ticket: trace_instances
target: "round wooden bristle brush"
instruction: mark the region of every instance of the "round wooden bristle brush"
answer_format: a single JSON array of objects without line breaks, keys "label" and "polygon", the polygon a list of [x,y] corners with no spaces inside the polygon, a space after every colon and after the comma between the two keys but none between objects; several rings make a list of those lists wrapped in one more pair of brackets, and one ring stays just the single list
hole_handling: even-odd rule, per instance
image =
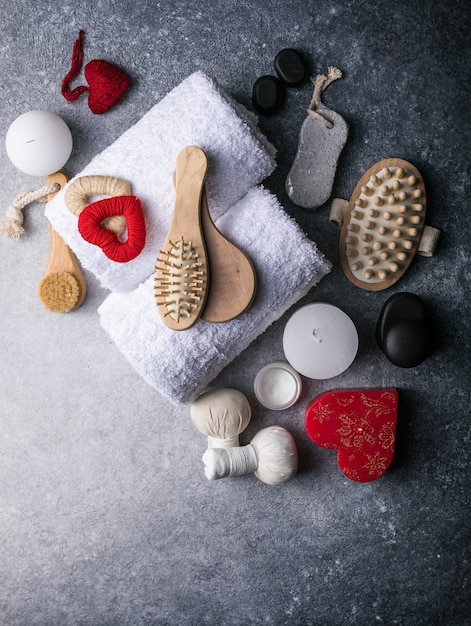
[{"label": "round wooden bristle brush", "polygon": [[[50,254],[43,278],[38,289],[38,295],[42,303],[47,310],[57,313],[66,313],[77,309],[83,302],[86,295],[86,283],[74,254],[50,224]],[[48,186],[55,183],[60,186],[58,190],[47,197],[48,202],[67,184],[67,177],[59,172],[48,176],[47,181]]]}]

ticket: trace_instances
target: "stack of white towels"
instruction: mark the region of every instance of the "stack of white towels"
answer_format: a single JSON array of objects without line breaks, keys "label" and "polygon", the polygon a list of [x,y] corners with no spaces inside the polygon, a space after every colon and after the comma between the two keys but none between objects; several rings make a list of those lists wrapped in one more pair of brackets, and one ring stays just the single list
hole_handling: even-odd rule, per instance
[{"label": "stack of white towels", "polygon": [[[171,91],[133,126],[87,165],[69,184],[81,176],[92,175],[114,176],[130,181],[133,195],[140,197],[145,214],[147,234],[145,248],[138,257],[127,263],[117,263],[107,258],[100,248],[86,242],[78,232],[77,219],[65,206],[63,189],[46,207],[46,215],[55,229],[72,249],[83,266],[92,272],[103,286],[111,291],[98,310],[102,326],[138,373],[159,392],[176,403],[190,401],[203,391],[213,378],[275,320],[307,293],[330,269],[330,264],[282,208],[275,196],[259,184],[274,171],[276,151],[257,127],[257,118],[227,95],[216,83],[202,72],[196,72]],[[200,320],[188,331],[173,331],[167,328],[159,316],[153,294],[153,277],[155,261],[170,226],[175,196],[172,177],[178,152],[191,144],[204,150],[208,159],[206,183],[210,213],[219,230],[250,257],[257,275],[257,294],[251,307],[234,321],[216,324]]]}]

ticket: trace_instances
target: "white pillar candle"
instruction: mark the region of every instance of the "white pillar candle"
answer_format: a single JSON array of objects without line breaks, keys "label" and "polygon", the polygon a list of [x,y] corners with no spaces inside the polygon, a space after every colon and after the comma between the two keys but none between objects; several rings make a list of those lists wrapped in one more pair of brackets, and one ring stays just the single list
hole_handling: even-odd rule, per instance
[{"label": "white pillar candle", "polygon": [[283,346],[286,358],[293,368],[306,377],[319,380],[331,378],[340,374],[350,366],[356,355],[358,348],[358,334],[352,320],[340,309],[332,305],[324,303],[312,303],[297,310],[287,322],[283,337]]},{"label": "white pillar candle", "polygon": [[72,136],[70,130],[64,121],[57,115],[48,111],[31,111],[21,115],[13,121],[7,132],[5,142],[7,154],[12,163],[21,171],[32,176],[47,176],[60,170],[69,159],[72,149]]},{"label": "white pillar candle", "polygon": [[277,361],[264,366],[258,373],[254,382],[254,390],[258,401],[267,408],[274,410],[280,410],[285,409],[293,405],[298,399],[302,390],[302,382],[298,373],[287,363],[281,361]]}]

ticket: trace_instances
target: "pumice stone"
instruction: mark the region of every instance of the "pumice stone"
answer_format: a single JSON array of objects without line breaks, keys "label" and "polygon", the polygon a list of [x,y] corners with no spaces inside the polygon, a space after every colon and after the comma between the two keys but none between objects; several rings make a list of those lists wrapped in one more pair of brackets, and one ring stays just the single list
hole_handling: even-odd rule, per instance
[{"label": "pumice stone", "polygon": [[258,78],[253,85],[252,96],[252,102],[255,109],[262,114],[269,115],[278,111],[281,107],[283,97],[282,84],[278,78],[270,75],[265,75]]},{"label": "pumice stone", "polygon": [[274,62],[275,70],[280,80],[288,87],[298,87],[304,84],[307,80],[309,76],[309,68],[303,56],[296,50],[289,48],[287,48],[280,51],[277,55]]},{"label": "pumice stone", "polygon": [[404,292],[395,294],[388,299],[381,310],[376,329],[376,341],[379,347],[385,355],[394,365],[405,368],[415,367],[422,363],[431,352],[432,340],[426,312],[425,305],[419,297],[411,293]]},{"label": "pumice stone", "polygon": [[346,142],[348,134],[348,127],[345,121],[338,113],[325,107],[322,103],[321,95],[330,84],[343,76],[340,69],[329,65],[327,74],[319,74],[313,79],[314,90],[307,110],[308,114],[300,129],[296,155],[285,182],[286,191],[291,201],[298,206],[308,209],[317,209],[328,200],[332,191],[336,169],[340,154]]},{"label": "pumice stone", "polygon": [[344,119],[336,112],[321,106],[319,112],[330,122],[328,126],[310,115],[306,117],[302,124],[299,134],[297,152],[285,182],[285,187],[290,200],[300,208],[315,210],[322,206],[330,197],[332,190],[340,154],[346,143],[348,136],[348,126]]}]

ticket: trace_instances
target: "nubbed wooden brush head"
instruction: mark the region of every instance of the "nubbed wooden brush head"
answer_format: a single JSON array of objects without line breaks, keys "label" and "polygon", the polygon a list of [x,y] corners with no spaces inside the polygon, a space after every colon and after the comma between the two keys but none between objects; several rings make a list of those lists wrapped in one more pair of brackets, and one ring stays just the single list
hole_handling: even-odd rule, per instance
[{"label": "nubbed wooden brush head", "polygon": [[378,291],[389,287],[400,279],[409,266],[418,248],[424,226],[426,207],[426,196],[424,183],[421,175],[413,165],[401,159],[386,159],[375,164],[363,175],[353,191],[342,226],[340,241],[340,257],[345,274],[356,286],[372,291]]}]

